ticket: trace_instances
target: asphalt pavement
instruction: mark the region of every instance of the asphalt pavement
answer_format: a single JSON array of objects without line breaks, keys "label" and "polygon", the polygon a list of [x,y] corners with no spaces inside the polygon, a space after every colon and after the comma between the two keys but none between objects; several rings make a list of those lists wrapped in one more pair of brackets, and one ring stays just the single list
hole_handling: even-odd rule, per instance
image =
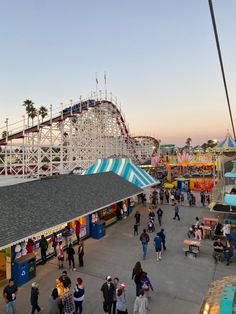
[{"label": "asphalt pavement", "polygon": [[[151,239],[146,260],[142,260],[142,248],[138,237],[133,235],[134,214],[137,208],[141,213],[141,225],[139,229],[139,235],[143,228],[147,226],[148,205],[145,209],[142,205],[136,205],[130,217],[115,224],[106,229],[106,236],[99,240],[90,238],[85,241],[85,266],[74,271],[69,271],[68,264],[66,268],[73,283],[73,287],[77,277],[82,277],[85,283],[85,297],[83,314],[103,314],[102,299],[100,289],[107,275],[116,276],[126,284],[126,293],[129,313],[133,313],[133,305],[135,298],[135,285],[131,279],[132,269],[136,261],[141,261],[142,268],[147,272],[155,291],[151,294],[150,309],[149,314],[181,314],[185,313],[198,314],[208,286],[214,279],[236,273],[236,264],[232,263],[229,267],[223,264],[215,265],[212,257],[213,245],[212,240],[206,239],[202,240],[200,252],[197,258],[191,256],[185,257],[183,250],[183,240],[187,238],[188,227],[194,222],[196,215],[200,218],[212,216],[208,208],[180,206],[180,221],[173,220],[174,207],[170,205],[160,205],[164,212],[162,226],[165,230],[167,249],[164,253],[161,261],[157,262],[152,239],[156,233],[150,234]],[[55,279],[59,277],[61,273],[57,265],[57,259],[52,258],[45,265],[37,267],[37,277],[33,280],[19,288],[17,296],[17,314],[30,314],[30,291],[32,282],[37,281],[40,287],[39,305],[45,308],[43,313],[49,313],[48,299],[52,290],[55,286]],[[3,308],[4,303],[0,301],[0,313],[4,313]],[[156,219],[155,223],[156,231],[160,230]]]}]

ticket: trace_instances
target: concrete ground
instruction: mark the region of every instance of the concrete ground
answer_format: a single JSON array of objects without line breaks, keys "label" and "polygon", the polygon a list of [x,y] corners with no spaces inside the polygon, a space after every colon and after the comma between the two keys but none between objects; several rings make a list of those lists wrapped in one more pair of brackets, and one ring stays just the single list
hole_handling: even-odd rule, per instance
[{"label": "concrete ground", "polygon": [[[171,313],[178,314],[188,313],[195,314],[199,313],[200,307],[206,293],[209,283],[218,278],[235,273],[236,269],[236,264],[234,263],[227,267],[225,263],[215,265],[211,256],[213,244],[211,240],[206,239],[202,241],[201,251],[198,257],[185,257],[183,250],[183,240],[187,238],[188,227],[195,221],[195,217],[213,216],[207,208],[180,206],[180,221],[173,221],[173,207],[169,205],[163,205],[163,226],[165,230],[167,251],[163,254],[163,259],[157,263],[152,240],[154,234],[151,234],[151,241],[149,245],[147,259],[143,261],[141,245],[138,237],[133,236],[134,211],[129,218],[117,223],[106,230],[106,236],[100,240],[90,239],[85,241],[85,267],[74,272],[69,271],[74,286],[75,279],[79,276],[84,279],[86,289],[83,314],[103,314],[100,288],[105,280],[106,275],[118,276],[121,282],[126,282],[128,310],[131,314],[135,297],[135,286],[131,279],[132,269],[136,261],[140,260],[143,268],[148,274],[154,286],[150,304],[150,314],[167,314]],[[37,276],[35,280],[40,283],[40,291],[39,304],[45,309],[44,313],[48,313],[48,298],[55,285],[55,279],[59,277],[61,272],[57,269],[57,259],[50,259],[45,266],[37,266]],[[30,314],[30,290],[32,281],[19,288],[17,299],[17,314]],[[148,211],[140,205],[135,207],[141,211],[141,226],[139,232],[146,226]],[[3,313],[3,302],[0,302],[0,313]]]}]

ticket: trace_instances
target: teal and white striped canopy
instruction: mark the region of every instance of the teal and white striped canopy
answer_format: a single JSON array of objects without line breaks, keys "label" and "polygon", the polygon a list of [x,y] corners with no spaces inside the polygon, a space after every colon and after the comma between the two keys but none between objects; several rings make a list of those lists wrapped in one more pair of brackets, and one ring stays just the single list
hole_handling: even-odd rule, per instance
[{"label": "teal and white striped canopy", "polygon": [[125,158],[112,158],[110,159],[99,159],[91,166],[86,170],[84,174],[92,174],[112,171],[113,172],[130,182],[141,188],[145,188],[151,186],[159,184],[160,182],[156,180],[145,171],[142,169],[137,165],[133,163],[131,159]]}]

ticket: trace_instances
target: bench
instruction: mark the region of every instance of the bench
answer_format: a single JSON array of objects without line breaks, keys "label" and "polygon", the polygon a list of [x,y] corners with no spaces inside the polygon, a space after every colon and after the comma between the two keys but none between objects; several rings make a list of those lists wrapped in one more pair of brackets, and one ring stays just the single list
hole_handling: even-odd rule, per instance
[{"label": "bench", "polygon": [[190,254],[194,255],[195,259],[196,258],[198,253],[199,253],[199,249],[197,248],[184,247],[183,250],[185,254],[186,257],[189,253]]},{"label": "bench", "polygon": [[227,284],[224,288],[224,291],[222,296],[220,300],[220,309],[219,314],[232,314],[233,312],[233,308],[234,298],[236,287],[234,286],[227,286]]}]

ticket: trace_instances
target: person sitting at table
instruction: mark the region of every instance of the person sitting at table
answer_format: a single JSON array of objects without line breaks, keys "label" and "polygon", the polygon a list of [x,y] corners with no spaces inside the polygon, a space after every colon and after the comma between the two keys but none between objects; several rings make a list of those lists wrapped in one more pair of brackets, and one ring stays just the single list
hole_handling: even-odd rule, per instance
[{"label": "person sitting at table", "polygon": [[214,249],[213,253],[213,257],[215,261],[216,264],[218,260],[218,259],[222,261],[224,257],[224,246],[219,237],[213,244]]},{"label": "person sitting at table", "polygon": [[196,227],[200,225],[200,221],[198,217],[196,217],[195,220],[195,225]]},{"label": "person sitting at table", "polygon": [[196,241],[197,240],[202,240],[202,232],[199,226],[195,226],[195,232],[194,233]]},{"label": "person sitting at table", "polygon": [[230,264],[230,260],[233,256],[233,246],[230,240],[227,240],[226,243],[224,254],[225,254],[225,258],[227,262],[226,265],[228,266]]},{"label": "person sitting at table", "polygon": [[201,223],[199,227],[200,232],[201,230],[201,236],[203,240],[205,237],[204,223]]}]

